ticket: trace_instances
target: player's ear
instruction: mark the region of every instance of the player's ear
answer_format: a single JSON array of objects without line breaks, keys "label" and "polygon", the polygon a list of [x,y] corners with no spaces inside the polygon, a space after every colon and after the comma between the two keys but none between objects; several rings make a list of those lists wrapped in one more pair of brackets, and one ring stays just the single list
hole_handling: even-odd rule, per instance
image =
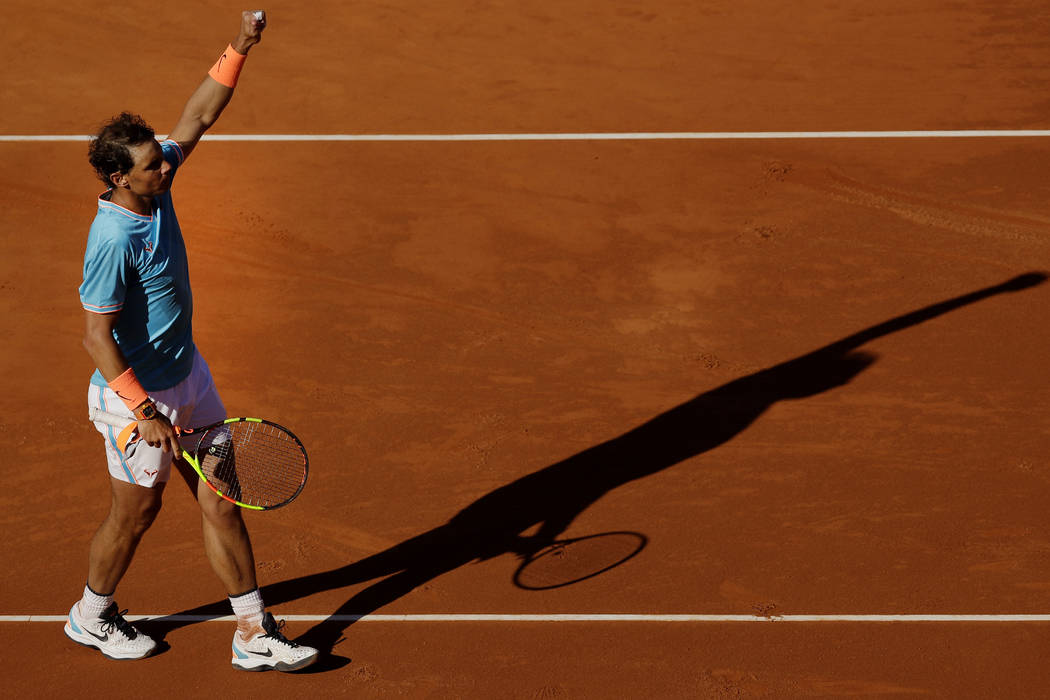
[{"label": "player's ear", "polygon": [[118,172],[110,174],[109,178],[114,187],[126,189],[130,187],[126,173]]}]

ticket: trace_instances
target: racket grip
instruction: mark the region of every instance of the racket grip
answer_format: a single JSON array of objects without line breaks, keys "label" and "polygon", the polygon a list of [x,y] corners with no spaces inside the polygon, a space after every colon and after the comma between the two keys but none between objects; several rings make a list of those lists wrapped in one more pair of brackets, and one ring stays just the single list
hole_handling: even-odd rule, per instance
[{"label": "racket grip", "polygon": [[96,408],[89,408],[89,418],[95,422],[99,422],[121,429],[116,438],[116,444],[121,453],[125,453],[129,444],[139,439],[137,426],[139,425],[136,420],[102,411]]},{"label": "racket grip", "polygon": [[129,418],[104,411],[98,408],[93,407],[89,409],[89,420],[93,422],[100,422],[118,428],[123,428],[132,423],[136,422],[134,418]]}]

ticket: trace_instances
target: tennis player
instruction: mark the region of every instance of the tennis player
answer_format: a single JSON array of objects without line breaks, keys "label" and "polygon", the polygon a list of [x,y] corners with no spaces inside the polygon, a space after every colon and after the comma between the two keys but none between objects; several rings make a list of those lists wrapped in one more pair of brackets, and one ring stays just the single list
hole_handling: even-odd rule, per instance
[{"label": "tennis player", "polygon": [[142,536],[156,518],[175,459],[177,470],[194,491],[201,510],[205,554],[228,595],[238,622],[232,645],[232,664],[236,669],[291,671],[315,662],[318,650],[289,641],[264,605],[257,583],[251,542],[238,508],[215,495],[179,457],[181,446],[173,425],[206,425],[227,417],[207,365],[194,345],[191,326],[192,300],[185,245],[169,192],[175,175],[207,129],[215,123],[229,101],[250,48],[260,41],[266,22],[264,11],[245,11],[237,38],[228,46],[186,104],[179,121],[166,140],[158,143],[151,128],[139,117],[125,112],[104,125],[89,147],[89,160],[108,190],[99,196],[97,213],[88,235],[80,297],[87,318],[84,345],[97,367],[89,386],[88,405],[138,421],[141,439],[122,454],[115,444],[115,428],[96,422],[105,439],[112,499],[110,511],[91,542],[87,580],[82,598],[72,606],[64,632],[77,643],[96,648],[112,659],[139,659],[154,652],[157,643],[126,620],[114,600],[115,589],[127,569]]}]

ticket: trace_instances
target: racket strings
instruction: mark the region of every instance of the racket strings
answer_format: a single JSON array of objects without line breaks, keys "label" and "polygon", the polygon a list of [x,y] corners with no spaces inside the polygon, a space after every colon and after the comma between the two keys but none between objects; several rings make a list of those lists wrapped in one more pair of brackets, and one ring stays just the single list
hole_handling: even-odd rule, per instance
[{"label": "racket strings", "polygon": [[198,460],[205,476],[220,492],[237,501],[251,505],[270,507],[285,503],[298,493],[306,479],[307,461],[305,453],[299,441],[278,426],[265,422],[237,421],[214,428],[203,437],[198,448]]}]

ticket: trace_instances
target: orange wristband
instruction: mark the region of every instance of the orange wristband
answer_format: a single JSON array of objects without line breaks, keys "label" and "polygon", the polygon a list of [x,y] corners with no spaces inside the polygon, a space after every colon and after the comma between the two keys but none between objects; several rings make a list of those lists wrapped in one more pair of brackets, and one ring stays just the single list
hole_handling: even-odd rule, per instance
[{"label": "orange wristband", "polygon": [[148,395],[138,380],[132,368],[129,369],[109,383],[108,385],[126,405],[129,410],[133,411],[144,402],[148,399]]},{"label": "orange wristband", "polygon": [[236,86],[240,72],[247,56],[239,53],[233,48],[231,43],[210,70],[208,75],[221,84],[232,89]]}]

